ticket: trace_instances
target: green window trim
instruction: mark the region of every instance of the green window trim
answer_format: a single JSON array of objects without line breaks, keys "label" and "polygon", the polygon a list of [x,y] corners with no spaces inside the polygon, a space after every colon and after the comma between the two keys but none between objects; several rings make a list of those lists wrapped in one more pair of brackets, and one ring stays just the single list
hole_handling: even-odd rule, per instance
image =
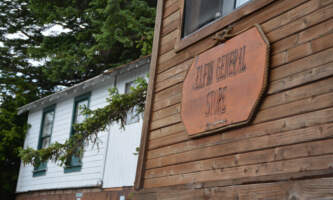
[{"label": "green window trim", "polygon": [[[74,100],[72,112],[72,119],[70,133],[70,137],[75,134],[75,131],[73,127],[73,124],[75,124],[77,119],[77,111],[79,103],[86,101],[87,101],[87,106],[89,109],[90,103],[90,99],[91,93],[89,92],[82,95],[75,97]],[[73,156],[71,160],[69,165],[65,166],[64,171],[64,173],[68,173],[81,171],[82,165],[81,158],[77,157],[78,156]]]},{"label": "green window trim", "polygon": [[77,172],[81,171],[82,165],[78,165],[80,166],[66,166],[64,169],[64,173],[68,173]]},{"label": "green window trim", "polygon": [[[49,145],[51,140],[53,129],[55,118],[55,105],[52,105],[43,109],[42,119],[41,121],[39,137],[37,149],[42,149],[45,141],[48,141],[47,145]],[[34,167],[33,173],[33,177],[42,176],[46,174],[47,168],[47,162],[42,162],[38,167]],[[52,113],[52,121],[50,124],[49,134],[45,135],[44,134],[45,119],[48,113]]]}]

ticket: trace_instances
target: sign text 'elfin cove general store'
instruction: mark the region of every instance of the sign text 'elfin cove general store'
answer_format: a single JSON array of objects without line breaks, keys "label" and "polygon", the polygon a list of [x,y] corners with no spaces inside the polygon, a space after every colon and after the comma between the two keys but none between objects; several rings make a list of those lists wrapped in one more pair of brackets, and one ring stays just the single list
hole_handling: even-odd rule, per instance
[{"label": "sign text 'elfin cove general store'", "polygon": [[238,35],[224,43],[213,48],[201,54],[195,58],[186,76],[183,87],[182,97],[181,114],[183,122],[187,131],[190,136],[197,136],[210,133],[245,124],[250,121],[261,97],[266,87],[268,66],[269,44],[267,39],[259,27],[256,26]]}]

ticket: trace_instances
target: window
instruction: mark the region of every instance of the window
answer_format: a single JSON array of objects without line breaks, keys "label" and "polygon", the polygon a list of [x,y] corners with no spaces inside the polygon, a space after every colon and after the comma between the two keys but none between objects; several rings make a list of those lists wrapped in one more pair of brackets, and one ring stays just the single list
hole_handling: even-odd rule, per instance
[{"label": "window", "polygon": [[[83,122],[87,117],[88,116],[82,113],[82,112],[85,107],[89,108],[90,94],[91,93],[87,93],[87,94],[82,95],[75,98],[74,101],[73,115],[72,122],[70,137],[71,136],[75,134],[75,130],[74,129],[73,124],[79,124]],[[71,160],[65,168],[65,172],[71,172],[80,171],[81,169],[82,164],[81,162],[81,158],[76,156],[72,156]]]},{"label": "window", "polygon": [[[43,110],[42,120],[40,130],[40,134],[38,144],[38,149],[41,149],[46,148],[50,145],[51,137],[53,129],[54,120],[55,116],[55,105],[48,107]],[[38,176],[45,175],[46,172],[47,162],[44,162],[39,165],[39,166],[34,168],[33,175],[34,176]]]},{"label": "window", "polygon": [[250,0],[208,0],[210,1],[204,0],[185,0],[184,18],[183,37],[188,35],[192,33],[207,24],[230,13],[237,8]]},{"label": "window", "polygon": [[274,0],[206,0],[208,1],[200,0],[180,0],[181,24],[181,31],[178,31],[174,48],[175,52],[178,52],[185,49],[190,46],[205,38],[213,36],[213,34],[226,28],[230,25],[237,25],[234,23],[245,17],[274,2]]},{"label": "window", "polygon": [[[127,125],[139,122],[139,116],[136,112],[137,107],[135,107],[127,113],[126,123]],[[132,81],[125,84],[125,93],[128,94],[131,92],[131,87],[135,87],[135,85],[136,85],[134,81]]]}]

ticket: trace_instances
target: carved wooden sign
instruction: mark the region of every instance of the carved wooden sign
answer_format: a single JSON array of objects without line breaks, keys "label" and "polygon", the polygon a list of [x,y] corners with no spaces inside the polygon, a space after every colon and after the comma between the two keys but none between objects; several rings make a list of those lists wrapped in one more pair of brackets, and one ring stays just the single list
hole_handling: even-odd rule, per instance
[{"label": "carved wooden sign", "polygon": [[256,26],[238,35],[224,43],[209,50],[197,56],[194,60],[187,74],[184,82],[182,95],[181,114],[183,122],[187,131],[190,136],[197,136],[210,133],[245,124],[250,121],[267,84],[267,77],[269,53],[269,42],[259,27]]}]

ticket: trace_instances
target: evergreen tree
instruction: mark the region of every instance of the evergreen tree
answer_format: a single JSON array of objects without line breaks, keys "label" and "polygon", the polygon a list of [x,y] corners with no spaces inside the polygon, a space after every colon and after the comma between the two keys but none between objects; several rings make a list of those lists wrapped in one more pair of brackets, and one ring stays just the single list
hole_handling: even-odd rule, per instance
[{"label": "evergreen tree", "polygon": [[[106,70],[150,53],[152,43],[156,0],[20,0],[1,0],[0,5],[0,144],[0,190],[1,199],[12,199],[15,189],[17,173],[19,167],[18,148],[23,145],[25,131],[27,130],[27,114],[17,115],[17,108],[37,99],[55,92],[64,87],[68,87],[97,75]],[[60,31],[52,32],[56,27],[60,27]]]}]

